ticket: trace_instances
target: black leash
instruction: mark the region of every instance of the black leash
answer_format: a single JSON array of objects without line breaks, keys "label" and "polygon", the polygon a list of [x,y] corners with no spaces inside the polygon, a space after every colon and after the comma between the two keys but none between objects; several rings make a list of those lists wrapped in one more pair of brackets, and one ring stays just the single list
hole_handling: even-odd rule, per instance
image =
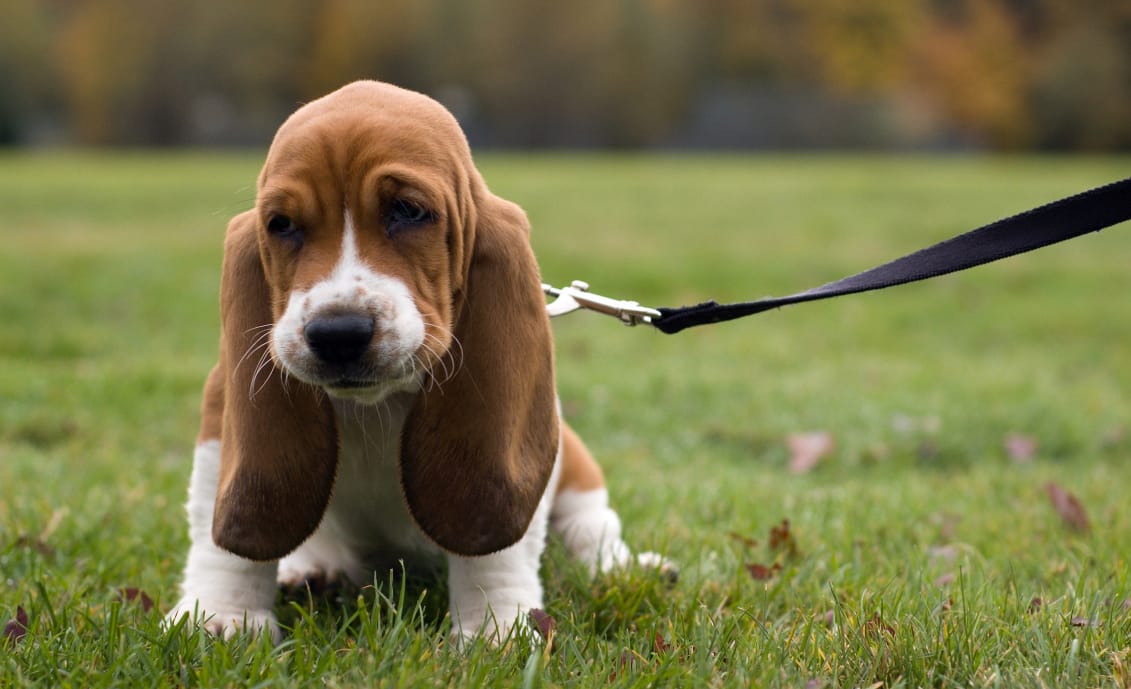
[{"label": "black leash", "polygon": [[[614,314],[627,323],[647,322],[665,333],[673,334],[694,326],[727,321],[792,304],[875,290],[930,278],[962,270],[1037,249],[1126,221],[1131,219],[1131,178],[1127,178],[1002,219],[863,272],[789,296],[726,304],[711,301],[677,308],[644,309],[633,302],[613,302],[627,307]],[[573,291],[583,307],[608,312],[583,301],[587,298]]]}]

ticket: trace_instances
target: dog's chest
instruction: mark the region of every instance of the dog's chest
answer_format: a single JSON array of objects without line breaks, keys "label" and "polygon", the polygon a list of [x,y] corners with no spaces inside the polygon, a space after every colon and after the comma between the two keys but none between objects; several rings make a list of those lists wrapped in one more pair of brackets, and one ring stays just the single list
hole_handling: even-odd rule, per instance
[{"label": "dog's chest", "polygon": [[339,433],[339,465],[333,495],[327,510],[325,527],[333,529],[336,537],[359,557],[373,561],[416,556],[435,556],[439,551],[423,534],[411,518],[402,495],[398,465],[401,430],[412,400],[410,396],[400,395],[375,406],[335,401]]}]

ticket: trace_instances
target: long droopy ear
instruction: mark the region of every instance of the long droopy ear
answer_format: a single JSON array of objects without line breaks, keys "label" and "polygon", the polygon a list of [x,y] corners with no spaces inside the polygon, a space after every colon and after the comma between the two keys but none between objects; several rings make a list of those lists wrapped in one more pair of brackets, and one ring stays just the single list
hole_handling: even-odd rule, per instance
[{"label": "long droopy ear", "polygon": [[524,213],[515,205],[485,193],[468,247],[473,251],[463,293],[457,300],[455,362],[459,368],[452,378],[422,391],[405,424],[401,445],[401,483],[410,512],[425,534],[445,550],[463,556],[485,555],[513,544],[526,532],[553,470],[558,444],[558,434],[551,333],[537,267],[529,242],[529,227]]},{"label": "long droopy ear", "polygon": [[298,547],[318,526],[331,495],[337,462],[337,435],[333,410],[322,392],[281,375],[267,350],[272,315],[270,290],[265,279],[256,233],[256,215],[250,211],[231,220],[226,237],[221,286],[221,363],[224,373],[224,409],[221,436],[221,472],[213,519],[212,538],[217,545],[245,558],[262,561],[280,558]]}]

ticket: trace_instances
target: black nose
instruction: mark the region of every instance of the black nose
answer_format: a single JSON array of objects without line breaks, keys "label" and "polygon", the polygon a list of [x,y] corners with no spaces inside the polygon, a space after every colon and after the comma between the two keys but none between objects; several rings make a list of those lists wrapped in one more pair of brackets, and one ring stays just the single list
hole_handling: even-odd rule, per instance
[{"label": "black nose", "polygon": [[329,363],[346,363],[357,360],[363,355],[372,339],[374,332],[374,322],[371,317],[359,315],[335,315],[315,319],[308,323],[304,330],[304,337],[309,347],[320,360]]}]

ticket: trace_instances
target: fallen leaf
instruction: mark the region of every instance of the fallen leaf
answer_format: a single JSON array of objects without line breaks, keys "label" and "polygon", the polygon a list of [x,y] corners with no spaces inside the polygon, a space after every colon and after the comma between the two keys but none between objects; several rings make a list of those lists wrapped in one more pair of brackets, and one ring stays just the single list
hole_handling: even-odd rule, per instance
[{"label": "fallen leaf", "polygon": [[894,626],[883,621],[879,613],[877,611],[873,616],[866,621],[864,625],[864,632],[866,636],[873,636],[881,632],[894,636],[896,630]]},{"label": "fallen leaf", "polygon": [[769,549],[776,552],[781,552],[789,556],[795,556],[798,549],[790,527],[790,523],[788,519],[783,519],[779,525],[770,528],[769,539]]},{"label": "fallen leaf", "polygon": [[951,611],[953,608],[954,603],[952,598],[948,598],[940,604],[938,611],[941,613],[945,613]]},{"label": "fallen leaf", "polygon": [[15,545],[18,548],[33,550],[40,555],[46,557],[50,557],[54,555],[54,549],[41,539],[24,534],[17,539]]},{"label": "fallen leaf", "polygon": [[1044,487],[1057,513],[1068,527],[1079,532],[1085,533],[1090,531],[1090,522],[1083,506],[1074,495],[1055,483],[1050,482]]},{"label": "fallen leaf", "polygon": [[782,569],[781,563],[774,563],[769,566],[754,563],[745,565],[746,569],[755,580],[763,581],[771,579]]},{"label": "fallen leaf", "polygon": [[531,609],[528,613],[528,618],[533,624],[535,628],[544,640],[551,641],[556,629],[557,623],[555,618],[544,611],[540,609]]},{"label": "fallen leaf", "polygon": [[117,599],[122,602],[140,604],[144,611],[148,612],[152,609],[154,604],[152,599],[143,591],[137,588],[130,587],[128,588],[122,588],[117,591]]},{"label": "fallen leaf", "polygon": [[1128,431],[1126,427],[1115,427],[1106,432],[1101,439],[1101,447],[1108,450],[1116,449],[1123,445],[1128,437]]},{"label": "fallen leaf", "polygon": [[729,533],[729,537],[733,540],[737,541],[747,548],[751,549],[757,547],[758,543],[757,539],[750,538],[733,531]]},{"label": "fallen leaf", "polygon": [[1038,448],[1038,442],[1034,437],[1018,433],[1009,433],[1004,440],[1004,446],[1007,456],[1014,462],[1020,464],[1026,464],[1031,463],[1035,456]]},{"label": "fallen leaf", "polygon": [[795,433],[787,435],[786,442],[789,453],[789,471],[794,474],[802,474],[811,471],[819,462],[830,454],[836,446],[832,434],[822,431],[804,433]]},{"label": "fallen leaf", "polygon": [[1028,605],[1027,612],[1031,614],[1039,612],[1043,606],[1043,600],[1039,597],[1033,597]]},{"label": "fallen leaf", "polygon": [[656,631],[654,638],[654,643],[653,647],[656,654],[667,654],[672,650],[673,646],[663,638],[660,632]]},{"label": "fallen leaf", "polygon": [[928,547],[928,557],[933,562],[953,562],[958,558],[959,550],[957,546],[951,544],[942,546],[932,546]]},{"label": "fallen leaf", "polygon": [[941,541],[948,542],[954,540],[957,529],[962,520],[962,516],[958,514],[950,512],[938,512],[930,514],[930,522],[939,527],[939,537]]},{"label": "fallen leaf", "polygon": [[1071,618],[1070,623],[1072,627],[1095,627],[1099,626],[1096,621],[1086,617],[1078,617],[1080,616]]},{"label": "fallen leaf", "polygon": [[647,665],[645,659],[629,649],[624,649],[619,657],[618,666],[611,671],[609,677],[609,681],[612,682],[618,678],[618,670],[625,671],[635,672]]},{"label": "fallen leaf", "polygon": [[21,641],[27,634],[29,621],[28,615],[22,606],[18,606],[16,612],[16,616],[5,625],[1,638],[8,640],[14,643]]}]

